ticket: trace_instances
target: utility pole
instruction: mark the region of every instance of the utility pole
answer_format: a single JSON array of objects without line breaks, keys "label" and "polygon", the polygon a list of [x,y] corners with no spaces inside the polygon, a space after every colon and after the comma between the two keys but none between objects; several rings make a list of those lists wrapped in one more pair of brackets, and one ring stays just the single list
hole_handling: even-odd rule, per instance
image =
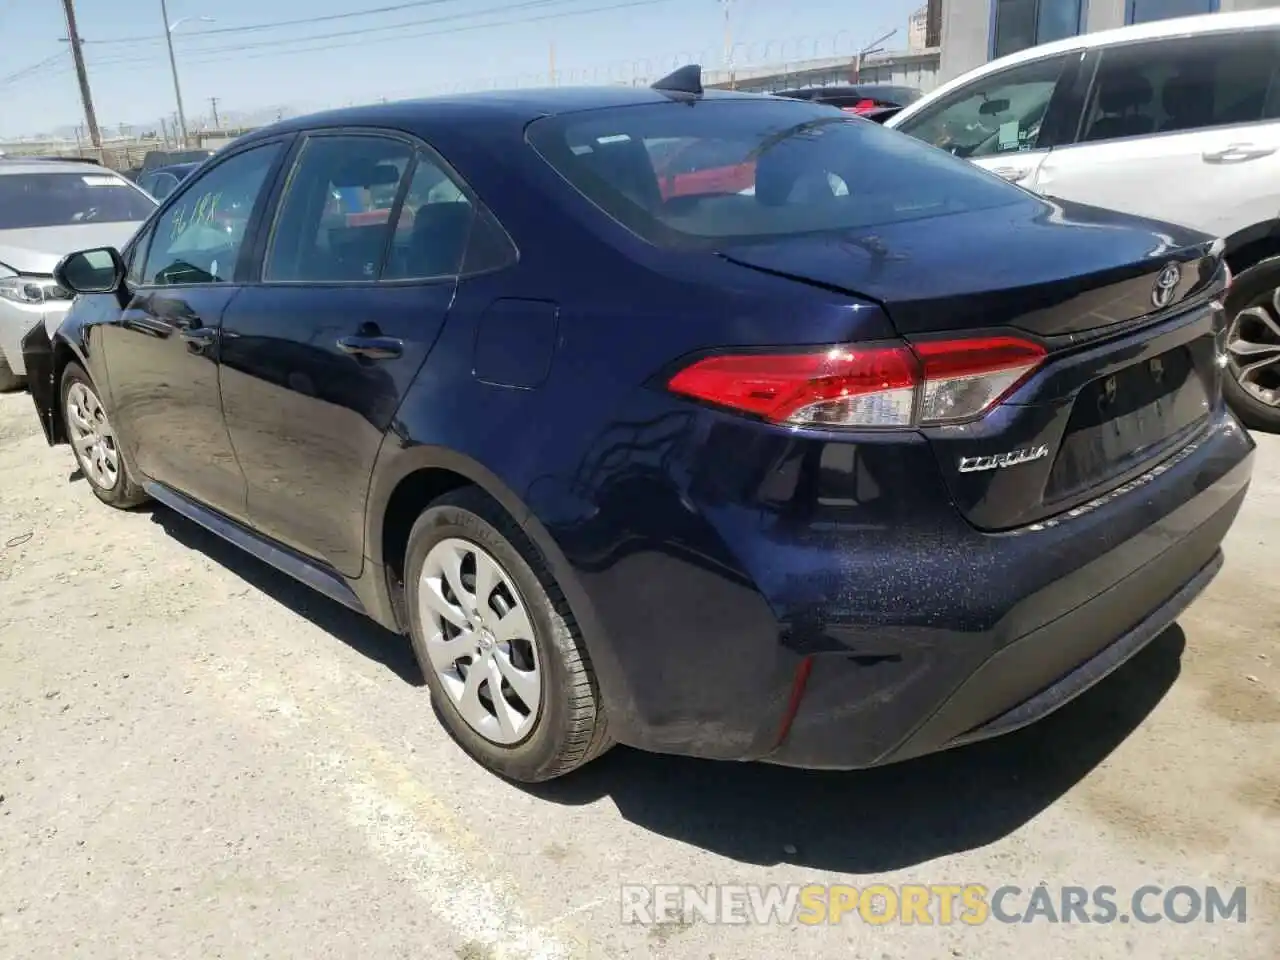
[{"label": "utility pole", "polygon": [[[176,100],[178,122],[176,127],[180,132],[181,137],[180,148],[185,148],[187,144],[187,130],[184,111],[173,46],[172,29],[169,19],[166,0],[160,0],[160,4],[164,23],[165,34]],[[70,4],[70,0],[64,1]]]},{"label": "utility pole", "polygon": [[723,10],[724,22],[724,47],[723,58],[729,73],[730,89],[735,89],[736,83],[733,62],[732,7],[735,0],[718,0]]},{"label": "utility pole", "polygon": [[164,147],[168,149],[169,143],[169,132],[166,119],[161,117],[160,120],[162,139]]},{"label": "utility pole", "polygon": [[215,97],[210,97],[210,100],[214,130],[220,130],[220,123],[217,111],[217,106],[219,98]]},{"label": "utility pole", "polygon": [[92,101],[86,69],[83,57],[82,44],[75,19],[74,0],[62,0],[68,33],[68,40],[71,48],[79,85],[87,127],[93,147],[101,153],[102,142]]},{"label": "utility pole", "polygon": [[556,73],[556,54],[554,41],[551,41],[549,47],[549,83],[552,87],[557,86]]}]

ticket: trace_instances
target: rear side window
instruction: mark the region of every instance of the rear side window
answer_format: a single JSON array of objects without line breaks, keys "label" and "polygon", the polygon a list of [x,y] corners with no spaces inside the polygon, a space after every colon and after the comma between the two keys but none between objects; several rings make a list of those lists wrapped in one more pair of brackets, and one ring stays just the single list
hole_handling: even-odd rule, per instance
[{"label": "rear side window", "polygon": [[1081,140],[1090,142],[1252,123],[1272,117],[1277,106],[1276,88],[1280,86],[1280,30],[1242,32],[1234,31],[1105,48],[1084,118]]},{"label": "rear side window", "polygon": [[[529,138],[536,151],[576,189],[605,212],[653,244],[714,248],[723,241],[766,240],[795,235],[867,228],[914,219],[1002,206],[1023,201],[1027,194],[972,166],[876,124],[801,101],[743,99],[661,104],[583,112],[541,119],[529,127]],[[690,169],[679,160],[695,150],[709,158],[705,165]],[[655,152],[664,166],[662,176],[655,168]]]},{"label": "rear side window", "polygon": [[[288,180],[267,257],[264,279],[269,282],[369,282],[377,280],[392,231],[391,217],[399,189],[414,156],[413,147],[401,141],[375,136],[323,136],[310,139],[305,145]],[[402,222],[399,227],[407,233],[409,225]]]}]

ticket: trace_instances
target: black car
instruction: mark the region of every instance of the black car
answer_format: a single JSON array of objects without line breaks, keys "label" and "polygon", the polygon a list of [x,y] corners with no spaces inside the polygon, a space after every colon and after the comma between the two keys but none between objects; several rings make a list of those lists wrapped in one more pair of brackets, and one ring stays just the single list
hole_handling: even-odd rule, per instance
[{"label": "black car", "polygon": [[[182,183],[123,250],[82,251],[59,264],[57,282],[80,297],[52,339],[39,323],[23,342],[32,395],[49,443],[69,443],[95,495],[120,509],[154,499],[411,640],[440,715],[460,744],[489,768],[526,782],[566,774],[616,742],[703,757],[842,769],[891,762],[1009,731],[1045,715],[1098,681],[1167,628],[1213,577],[1251,477],[1253,442],[1221,401],[1225,271],[1218,242],[1174,226],[1047,200],[911,138],[810,102],[703,90],[695,70],[646,90],[561,88],[383,104],[289,120],[247,135]],[[714,162],[748,166],[750,188],[663,195],[649,145],[713,140]]]},{"label": "black car", "polygon": [[915,88],[900,85],[882,84],[860,84],[856,85],[832,85],[790,89],[774,92],[774,96],[805,100],[837,107],[843,110],[882,122],[903,108],[921,98],[922,92]]},{"label": "black car", "polygon": [[188,176],[200,166],[200,162],[187,162],[157,168],[140,173],[136,179],[137,185],[158,201],[163,200]]}]

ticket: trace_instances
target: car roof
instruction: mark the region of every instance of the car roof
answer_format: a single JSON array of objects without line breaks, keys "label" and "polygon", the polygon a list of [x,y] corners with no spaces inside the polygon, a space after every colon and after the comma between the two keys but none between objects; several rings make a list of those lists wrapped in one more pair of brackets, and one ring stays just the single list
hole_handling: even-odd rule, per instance
[{"label": "car roof", "polygon": [[1064,53],[1080,52],[1123,43],[1247,30],[1280,26],[1280,9],[1271,9],[1224,13],[1214,13],[1173,18],[1089,33],[1043,44],[988,62],[949,81],[909,106],[891,120],[890,125],[895,125],[922,110],[957,88],[989,74],[998,72],[1022,63],[1028,63]]},{"label": "car roof", "polygon": [[[411,129],[420,125],[430,126],[437,122],[455,122],[462,118],[478,123],[526,124],[542,117],[587,111],[668,102],[675,98],[686,99],[687,95],[663,93],[647,87],[571,87],[464,93],[345,108],[291,118],[256,130],[236,140],[239,145],[286,133],[326,127],[356,126],[376,126]],[[761,99],[761,94],[707,89],[700,97],[705,100],[741,99]]]},{"label": "car roof", "polygon": [[67,160],[31,160],[25,161],[20,157],[0,157],[0,175],[11,174],[74,173],[100,176],[108,174],[115,175],[114,171],[96,164]]},{"label": "car roof", "polygon": [[155,167],[145,172],[148,176],[162,172],[174,174],[187,173],[201,165],[199,162],[192,161],[178,163]]}]

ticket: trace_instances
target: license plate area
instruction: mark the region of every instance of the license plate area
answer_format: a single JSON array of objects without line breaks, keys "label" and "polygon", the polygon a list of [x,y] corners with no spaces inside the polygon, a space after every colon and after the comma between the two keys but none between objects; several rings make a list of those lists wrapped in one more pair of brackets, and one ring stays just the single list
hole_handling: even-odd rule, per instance
[{"label": "license plate area", "polygon": [[1078,393],[1045,490],[1045,501],[1060,501],[1124,473],[1150,459],[1190,433],[1209,416],[1209,396],[1195,365],[1190,348],[1183,346],[1133,364],[1090,382]]}]

